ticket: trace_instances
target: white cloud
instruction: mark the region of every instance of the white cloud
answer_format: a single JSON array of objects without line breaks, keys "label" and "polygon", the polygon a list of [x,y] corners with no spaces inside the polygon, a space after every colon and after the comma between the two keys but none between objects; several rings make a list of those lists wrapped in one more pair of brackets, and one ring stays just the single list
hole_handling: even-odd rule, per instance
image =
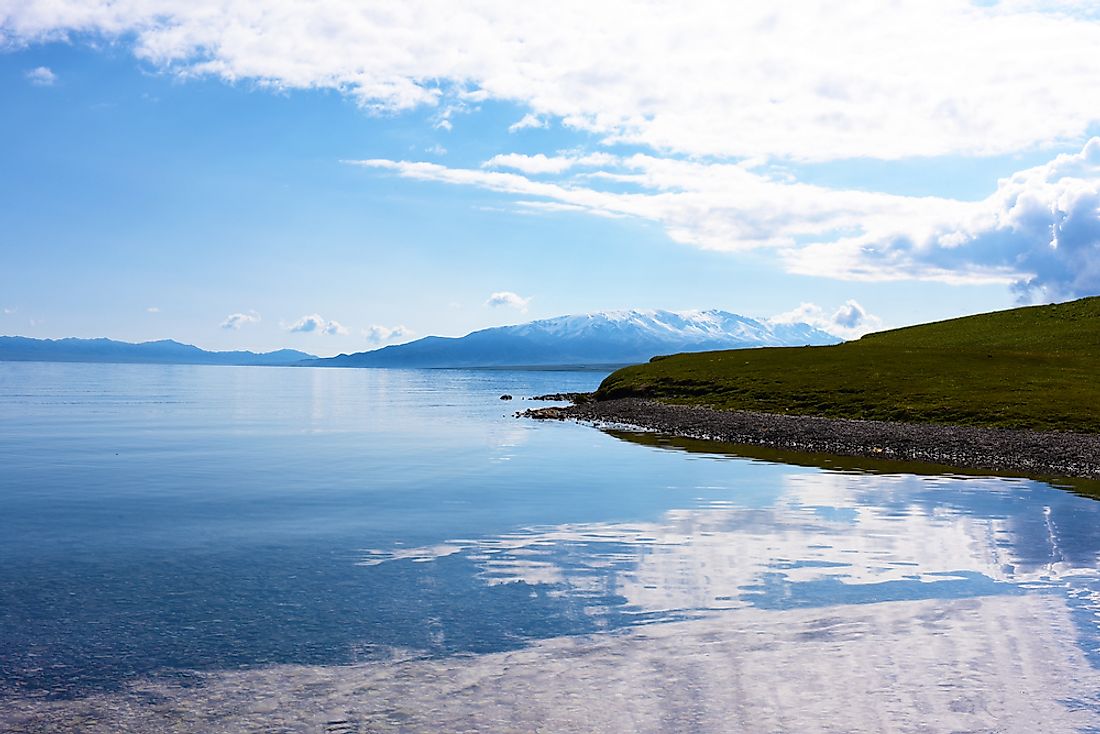
[{"label": "white cloud", "polygon": [[548,127],[548,123],[537,115],[531,113],[527,113],[519,120],[508,127],[508,132],[513,133],[525,129],[537,128],[544,129]]},{"label": "white cloud", "polygon": [[447,150],[443,145],[435,144],[426,148],[425,147],[425,152],[433,155],[442,156],[447,154]]},{"label": "white cloud", "polygon": [[155,306],[150,306],[145,309],[147,313],[154,314],[160,313],[160,308]]},{"label": "white cloud", "polygon": [[864,307],[853,299],[849,299],[842,305],[830,313],[817,304],[805,302],[790,311],[772,317],[769,322],[784,324],[805,323],[828,333],[847,339],[852,339],[882,328],[881,318],[868,313]]},{"label": "white cloud", "polygon": [[333,320],[327,320],[318,314],[305,315],[286,328],[288,331],[298,333],[322,333],[328,335],[345,335],[349,333],[347,328],[338,322]]},{"label": "white cloud", "polygon": [[[1060,155],[1047,164],[1019,172],[1001,181],[995,193],[976,203],[937,197],[913,197],[830,188],[770,178],[743,165],[699,162],[642,155],[609,159],[609,168],[588,178],[607,178],[629,186],[629,191],[607,191],[567,181],[536,180],[510,172],[449,168],[432,163],[378,160],[359,161],[355,164],[392,171],[403,177],[472,186],[516,196],[523,207],[587,212],[603,216],[633,216],[659,222],[674,241],[721,252],[771,248],[791,272],[850,280],[924,279],[953,283],[1011,283],[1025,299],[1051,300],[1100,293],[1100,138],[1095,138],[1076,154]],[[534,160],[547,171],[554,159],[519,155],[516,160]]]},{"label": "white cloud", "polygon": [[347,328],[338,322],[334,321],[329,321],[324,325],[323,333],[330,335],[346,335],[350,332]]},{"label": "white cloud", "polygon": [[493,308],[500,307],[506,307],[525,312],[532,298],[528,297],[523,297],[513,292],[505,291],[492,293],[486,302],[486,305]]},{"label": "white cloud", "polygon": [[1051,301],[1100,293],[1100,138],[1094,138],[1077,154],[1060,155],[1048,163],[1020,171],[1000,181],[994,194],[979,202],[957,205],[954,212],[930,210],[924,223],[912,220],[887,223],[877,231],[808,246],[792,256],[793,271],[843,277],[881,278],[910,273],[947,281],[983,269],[990,277],[1010,283],[1024,301]]},{"label": "white cloud", "polygon": [[220,328],[225,329],[238,330],[243,326],[253,323],[258,323],[261,319],[260,315],[254,311],[250,311],[246,313],[239,312],[231,314],[220,324]]},{"label": "white cloud", "polygon": [[1019,172],[1000,182],[997,192],[986,201],[977,215],[957,232],[948,231],[940,237],[940,251],[935,256],[944,266],[953,267],[958,253],[991,253],[993,257],[1015,266],[1025,277],[1014,282],[1015,289],[1034,300],[1055,300],[1100,293],[1100,138],[1093,138],[1078,155],[1062,155],[1047,164]]},{"label": "white cloud", "polygon": [[376,324],[370,326],[363,330],[362,334],[366,337],[368,342],[374,344],[380,344],[391,341],[408,338],[415,333],[403,325],[399,325],[391,327]]},{"label": "white cloud", "polygon": [[319,315],[315,314],[302,317],[287,328],[290,332],[298,332],[305,333],[319,331],[323,330],[326,321]]},{"label": "white cloud", "polygon": [[835,311],[832,317],[832,322],[841,328],[850,329],[858,327],[866,322],[869,316],[866,311],[858,302],[850,298],[847,302]]},{"label": "white cloud", "polygon": [[346,335],[350,332],[347,328],[338,322],[334,321],[330,321],[325,324],[323,331],[326,335]]},{"label": "white cloud", "polygon": [[89,35],[128,45],[139,59],[177,73],[253,81],[280,89],[327,88],[345,92],[369,109],[391,111],[492,99],[518,104],[537,120],[554,120],[612,141],[623,141],[659,150],[713,156],[761,156],[810,160],[1005,153],[1080,138],[1100,119],[1093,92],[1100,73],[1100,24],[1091,3],[1020,1],[980,4],[967,0],[796,0],[786,3],[731,4],[713,0],[684,5],[611,0],[598,3],[570,0],[537,9],[503,0],[454,5],[444,14],[429,0],[363,4],[354,0],[249,3],[214,0],[86,0],[82,2],[27,0],[0,14],[0,32],[13,44]]},{"label": "white cloud", "polygon": [[[525,200],[519,199],[514,202],[517,208],[518,213],[530,214],[559,213],[580,213],[612,219],[620,219],[627,215],[570,204],[548,201]],[[489,210],[488,206],[482,208]]]},{"label": "white cloud", "polygon": [[618,161],[618,157],[604,153],[594,153],[586,155],[565,155],[547,156],[541,153],[533,155],[511,153],[496,155],[483,163],[482,168],[507,168],[520,171],[526,174],[561,173],[573,167],[593,167],[615,165]]},{"label": "white cloud", "polygon": [[381,160],[350,161],[356,165],[393,171],[406,178],[476,186],[496,192],[543,199],[598,214],[641,217],[662,223],[673,239],[707,249],[733,251],[762,247],[791,248],[799,240],[847,230],[859,225],[878,228],[898,219],[922,221],[934,212],[940,216],[966,205],[942,199],[920,199],[852,191],[837,191],[809,185],[776,182],[736,164],[713,164],[638,155],[618,160],[622,173],[605,172],[605,176],[633,185],[637,191],[612,192],[565,182],[531,179],[515,173],[470,169],[449,168],[435,163]]},{"label": "white cloud", "polygon": [[[559,122],[606,144],[627,143],[650,153],[617,158],[606,153],[504,154],[486,160],[481,171],[402,161],[361,161],[408,177],[475,186],[520,197],[522,210],[579,211],[610,217],[640,217],[659,223],[677,242],[713,250],[771,249],[791,272],[846,279],[920,278],[957,283],[1010,282],[1027,298],[1050,299],[1099,292],[1097,142],[1078,156],[1065,156],[1002,181],[993,196],[978,202],[833,189],[798,182],[779,170],[785,162],[1010,154],[1081,143],[1100,122],[1094,86],[1100,75],[1100,16],[1093,3],[1070,0],[891,0],[794,0],[782,4],[703,1],[686,6],[616,0],[595,3],[572,0],[538,9],[501,0],[456,5],[444,14],[426,0],[363,4],[352,0],[320,0],[311,3],[148,0],[25,1],[0,12],[0,38],[13,45],[72,38],[109,39],[145,62],[183,77],[208,76],[282,89],[335,89],[376,113],[431,107],[430,124],[449,131],[454,117],[490,100],[518,105],[525,113],[512,130]],[[567,181],[551,179],[588,167]]]},{"label": "white cloud", "polygon": [[560,157],[549,157],[544,154],[527,155],[513,154],[498,154],[483,163],[482,168],[509,168],[529,174],[552,173],[560,173],[571,167],[573,163],[571,159]]},{"label": "white cloud", "polygon": [[57,75],[50,69],[44,66],[40,66],[26,72],[25,76],[30,83],[37,86],[51,86],[55,84],[57,80]]},{"label": "white cloud", "polygon": [[14,308],[4,307],[2,311],[4,315],[11,315],[16,313],[16,309]]}]

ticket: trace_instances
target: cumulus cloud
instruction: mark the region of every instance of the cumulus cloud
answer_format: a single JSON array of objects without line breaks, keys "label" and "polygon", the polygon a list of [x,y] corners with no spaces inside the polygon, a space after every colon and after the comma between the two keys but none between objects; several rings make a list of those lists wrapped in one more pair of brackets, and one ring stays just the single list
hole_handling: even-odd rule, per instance
[{"label": "cumulus cloud", "polygon": [[968,226],[941,236],[942,260],[949,266],[953,265],[953,256],[958,250],[993,254],[1011,264],[1024,275],[1014,283],[1015,289],[1027,300],[1049,301],[1100,293],[1100,138],[1094,138],[1077,155],[1062,155],[1047,164],[1020,172],[1001,182],[996,193],[987,201],[984,209]]},{"label": "cumulus cloud", "polygon": [[[683,5],[614,0],[597,3],[570,0],[537,9],[504,0],[455,5],[442,14],[431,0],[365,4],[348,0],[250,3],[215,0],[87,0],[80,2],[25,0],[0,13],[0,32],[10,44],[79,37],[104,38],[130,49],[140,60],[186,76],[205,75],[287,89],[329,88],[347,93],[369,109],[385,112],[494,99],[524,106],[533,120],[555,120],[607,140],[702,156],[765,156],[809,160],[1004,153],[1083,136],[1100,118],[1091,91],[1100,75],[1100,24],[1088,3],[949,0],[844,0],[730,5],[718,0]],[[444,112],[434,119],[443,128],[452,117]]]},{"label": "cumulus cloud", "polygon": [[867,321],[868,315],[864,308],[856,301],[850,299],[833,314],[832,320],[838,327],[846,329],[856,328]]},{"label": "cumulus cloud", "polygon": [[250,311],[246,313],[239,312],[228,315],[224,321],[220,324],[220,328],[224,329],[237,330],[246,325],[259,322],[261,319],[260,315],[254,311]]},{"label": "cumulus cloud", "polygon": [[492,293],[486,302],[487,306],[495,308],[500,307],[506,307],[525,312],[532,298],[530,297],[523,297],[513,292],[505,291]]},{"label": "cumulus cloud", "polygon": [[999,182],[996,192],[982,201],[954,206],[954,211],[930,211],[925,223],[896,221],[875,232],[814,244],[793,255],[793,271],[839,276],[884,273],[926,275],[947,281],[966,273],[983,270],[996,279],[1010,282],[1022,301],[1053,301],[1100,293],[1100,138],[1093,138],[1079,153],[1059,155],[1049,163],[1020,171]]},{"label": "cumulus cloud", "polygon": [[548,128],[548,123],[544,120],[535,114],[527,113],[519,120],[508,127],[508,132],[513,133],[524,129],[539,128]]},{"label": "cumulus cloud", "polygon": [[324,325],[323,333],[330,335],[347,335],[349,332],[346,327],[335,321],[329,321]]},{"label": "cumulus cloud", "polygon": [[40,66],[26,72],[25,76],[30,83],[37,86],[51,86],[57,82],[57,75],[50,69],[44,66]]},{"label": "cumulus cloud", "polygon": [[375,324],[368,327],[361,332],[368,342],[374,344],[379,344],[406,338],[412,336],[414,332],[403,325],[399,325],[390,327]]},{"label": "cumulus cloud", "polygon": [[349,333],[347,328],[338,322],[333,320],[327,320],[318,314],[310,314],[302,317],[287,327],[288,331],[296,333],[320,333],[328,335],[345,335]]},{"label": "cumulus cloud", "polygon": [[805,323],[826,332],[845,339],[852,339],[881,328],[882,323],[880,318],[868,313],[864,307],[853,299],[849,299],[842,305],[830,313],[815,303],[804,302],[790,311],[772,317],[769,321],[779,324]]}]

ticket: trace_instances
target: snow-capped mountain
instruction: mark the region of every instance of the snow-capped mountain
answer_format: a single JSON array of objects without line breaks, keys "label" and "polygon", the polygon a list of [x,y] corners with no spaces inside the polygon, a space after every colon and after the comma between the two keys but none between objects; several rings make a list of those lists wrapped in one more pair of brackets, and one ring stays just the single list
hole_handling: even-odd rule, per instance
[{"label": "snow-capped mountain", "polygon": [[838,343],[838,338],[805,324],[775,324],[717,310],[675,312],[660,310],[627,310],[565,316],[517,325],[484,329],[459,338],[427,337],[406,344],[390,346],[376,350],[308,362],[320,366],[437,367],[599,365],[617,365],[644,362],[657,355],[712,350],[755,347],[821,345]]}]

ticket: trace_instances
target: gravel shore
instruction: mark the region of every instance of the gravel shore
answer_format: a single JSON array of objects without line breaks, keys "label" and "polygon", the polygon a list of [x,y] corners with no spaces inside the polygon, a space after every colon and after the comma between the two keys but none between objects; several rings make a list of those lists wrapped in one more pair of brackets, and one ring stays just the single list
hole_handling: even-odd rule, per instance
[{"label": "gravel shore", "polygon": [[1033,476],[1100,479],[1100,435],[1063,432],[1046,432],[840,419],[745,412],[720,411],[703,407],[672,405],[644,399],[630,398],[597,402],[581,401],[567,407],[552,407],[523,411],[516,416],[538,419],[573,420],[600,426],[629,426],[673,436],[800,451],[928,463]]}]

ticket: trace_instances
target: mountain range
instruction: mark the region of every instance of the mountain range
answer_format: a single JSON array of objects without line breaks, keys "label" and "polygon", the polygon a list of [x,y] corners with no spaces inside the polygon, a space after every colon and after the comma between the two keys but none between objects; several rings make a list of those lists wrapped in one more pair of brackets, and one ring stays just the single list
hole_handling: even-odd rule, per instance
[{"label": "mountain range", "polygon": [[303,362],[310,366],[354,367],[456,367],[607,366],[646,362],[655,355],[750,347],[822,345],[838,343],[841,339],[803,323],[781,324],[758,320],[719,310],[673,312],[662,310],[627,310],[574,315],[535,321],[520,325],[489,328],[456,338],[430,336],[404,344],[384,347],[376,350]]},{"label": "mountain range", "polygon": [[0,361],[31,361],[342,367],[519,367],[616,366],[645,362],[655,355],[753,347],[821,345],[838,343],[840,339],[804,323],[777,324],[718,310],[673,312],[661,310],[623,310],[567,316],[480,330],[457,338],[432,336],[370,351],[325,358],[290,349],[262,353],[243,351],[213,352],[167,339],[136,344],[105,339],[40,339],[0,335]]},{"label": "mountain range", "polygon": [[12,336],[0,336],[0,361],[28,361],[181,364],[286,366],[317,358],[308,353],[287,349],[264,353],[241,351],[213,352],[171,340],[163,340],[140,343],[129,343],[102,338],[92,339],[68,338],[54,340]]}]

